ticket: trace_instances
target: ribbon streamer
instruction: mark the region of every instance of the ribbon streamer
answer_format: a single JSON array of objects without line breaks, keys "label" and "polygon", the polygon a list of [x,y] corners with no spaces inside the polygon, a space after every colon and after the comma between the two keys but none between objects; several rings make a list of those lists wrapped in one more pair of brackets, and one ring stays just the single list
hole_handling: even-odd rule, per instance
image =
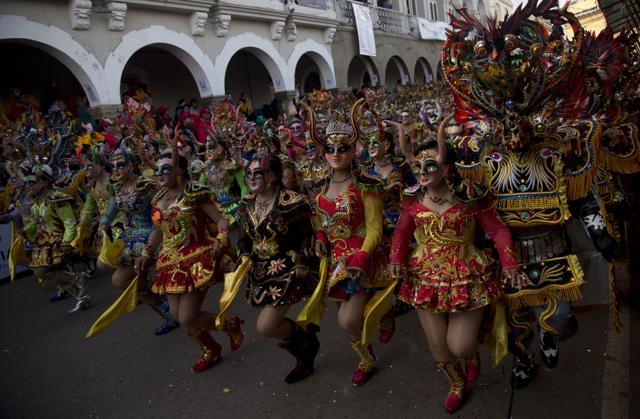
[{"label": "ribbon streamer", "polygon": [[120,240],[116,240],[112,242],[107,233],[103,231],[103,238],[102,247],[98,256],[98,260],[106,265],[110,266],[112,268],[117,268],[119,265],[118,260],[121,253],[124,248],[124,241]]},{"label": "ribbon streamer", "polygon": [[125,314],[134,310],[137,305],[137,290],[139,279],[137,275],[122,293],[118,299],[96,320],[90,328],[85,337],[87,339],[100,333],[110,326],[116,319]]},{"label": "ribbon streamer", "polygon": [[251,261],[247,256],[242,256],[241,263],[235,271],[224,275],[224,287],[223,292],[220,298],[219,312],[215,320],[215,326],[216,330],[222,330],[224,326],[224,314],[231,305],[235,298],[239,290],[241,284],[252,265]]},{"label": "ribbon streamer", "polygon": [[326,284],[327,280],[329,263],[327,257],[322,257],[320,261],[319,272],[319,281],[311,297],[299,313],[295,321],[302,327],[305,328],[310,323],[320,325],[323,316],[326,308],[325,299]]},{"label": "ribbon streamer", "polygon": [[397,280],[395,280],[381,291],[376,292],[372,298],[367,303],[364,310],[364,315],[363,326],[361,336],[361,342],[363,347],[367,347],[371,340],[379,324],[381,319],[388,311],[392,309],[392,301],[393,293],[397,283]]}]

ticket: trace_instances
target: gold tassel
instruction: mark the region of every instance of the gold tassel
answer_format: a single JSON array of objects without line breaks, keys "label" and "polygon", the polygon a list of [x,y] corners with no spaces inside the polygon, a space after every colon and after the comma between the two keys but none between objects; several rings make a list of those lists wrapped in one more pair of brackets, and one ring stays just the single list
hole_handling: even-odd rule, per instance
[{"label": "gold tassel", "polygon": [[523,292],[521,291],[512,295],[504,295],[504,301],[509,308],[516,309],[527,307],[545,305],[547,301],[548,296],[557,294],[565,301],[574,301],[582,298],[582,294],[579,287],[582,284],[577,283],[562,287],[556,286],[552,286],[547,289],[534,292]]},{"label": "gold tassel", "polygon": [[319,274],[319,281],[314,292],[310,298],[297,316],[296,321],[301,327],[305,328],[310,322],[319,326],[326,309],[325,299],[326,291],[326,284],[327,280],[329,263],[327,257],[322,257],[320,261]]},{"label": "gold tassel", "polygon": [[617,156],[604,152],[604,162],[607,168],[612,171],[616,173],[627,174],[634,174],[640,171],[640,157],[637,152],[630,158],[626,156]]},{"label": "gold tassel", "polygon": [[578,199],[583,198],[590,192],[596,176],[597,172],[596,167],[594,162],[593,167],[589,169],[583,174],[578,176],[572,177],[571,176],[567,177],[567,197],[569,201],[577,200]]},{"label": "gold tassel", "polygon": [[609,284],[610,302],[611,322],[614,329],[618,332],[622,331],[623,324],[620,317],[620,313],[619,304],[617,298],[617,291],[615,281],[615,263],[608,263],[609,271]]},{"label": "gold tassel", "polygon": [[462,178],[467,179],[473,182],[481,184],[483,182],[485,174],[483,169],[481,165],[467,167],[463,166],[455,165],[458,172]]}]

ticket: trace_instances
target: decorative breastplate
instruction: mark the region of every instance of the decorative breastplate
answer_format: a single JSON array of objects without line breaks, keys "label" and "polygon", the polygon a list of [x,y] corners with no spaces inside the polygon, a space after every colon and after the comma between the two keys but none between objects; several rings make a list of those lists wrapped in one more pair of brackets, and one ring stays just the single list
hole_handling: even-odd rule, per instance
[{"label": "decorative breastplate", "polygon": [[182,200],[177,201],[179,202],[173,204],[163,211],[161,227],[163,235],[163,248],[168,249],[178,249],[184,245],[193,227],[193,215],[191,209],[184,206]]},{"label": "decorative breastplate", "polygon": [[562,172],[563,168],[560,151],[552,148],[539,148],[522,153],[510,151],[501,152],[495,151],[487,153],[483,160],[489,171],[489,187],[496,196],[495,207],[503,221],[511,227],[529,227],[541,225],[564,224],[570,216]]},{"label": "decorative breastplate", "polygon": [[466,247],[472,248],[475,231],[475,220],[467,214],[460,208],[454,212],[449,211],[439,216],[429,211],[419,211],[416,215],[418,225],[415,233],[416,241],[418,244],[417,252],[422,252],[425,245],[428,246],[432,253],[436,253],[440,252],[447,246],[460,246],[462,252],[460,257],[466,260],[469,255],[466,253]]},{"label": "decorative breastplate", "polygon": [[357,195],[355,191],[350,190],[336,196],[335,200],[331,201],[323,197],[321,199],[328,203],[335,205],[335,210],[328,212],[319,206],[323,226],[328,235],[330,240],[351,238],[355,235],[364,236],[363,226],[353,226],[351,217],[355,215],[357,200]]}]

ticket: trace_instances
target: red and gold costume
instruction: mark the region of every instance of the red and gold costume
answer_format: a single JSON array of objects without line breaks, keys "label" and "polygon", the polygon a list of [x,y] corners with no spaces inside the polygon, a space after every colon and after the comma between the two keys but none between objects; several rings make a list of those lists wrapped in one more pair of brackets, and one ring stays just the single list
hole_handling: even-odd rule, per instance
[{"label": "red and gold costume", "polygon": [[439,313],[449,313],[472,310],[487,306],[498,299],[502,294],[499,284],[495,281],[493,261],[489,255],[474,245],[476,225],[480,226],[494,242],[500,256],[500,262],[503,268],[518,268],[513,252],[510,231],[497,217],[492,206],[482,203],[470,205],[457,203],[439,215],[426,207],[417,199],[406,199],[393,239],[391,258],[391,264],[406,264],[411,234],[415,236],[417,247],[411,253],[409,260],[409,273],[400,288],[399,298],[415,307]]},{"label": "red and gold costume", "polygon": [[199,206],[204,203],[212,202],[209,190],[202,185],[190,183],[183,193],[181,198],[164,210],[159,209],[155,204],[167,193],[166,189],[161,190],[154,198],[152,204],[152,222],[161,229],[163,240],[156,264],[156,275],[153,281],[152,291],[159,294],[192,292],[207,286],[215,285],[221,277],[218,273],[220,268],[219,258],[214,250],[214,243],[217,232],[216,226],[212,224],[207,214]]},{"label": "red and gold costume", "polygon": [[[329,297],[339,300],[348,300],[350,295],[358,292],[373,291],[388,286],[392,279],[385,273],[387,258],[383,251],[378,251],[382,238],[383,206],[382,183],[377,179],[361,174],[347,191],[331,200],[324,195],[324,189],[316,198],[316,205],[321,227],[316,231],[316,239],[330,243],[329,292]],[[350,272],[354,270],[362,272],[357,281]]]}]

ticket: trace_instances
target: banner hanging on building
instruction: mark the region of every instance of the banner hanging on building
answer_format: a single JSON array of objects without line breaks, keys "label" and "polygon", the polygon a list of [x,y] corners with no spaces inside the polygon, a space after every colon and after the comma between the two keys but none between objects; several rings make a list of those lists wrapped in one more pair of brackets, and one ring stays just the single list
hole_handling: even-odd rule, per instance
[{"label": "banner hanging on building", "polygon": [[361,55],[372,56],[376,56],[376,50],[375,39],[371,17],[370,10],[367,6],[351,3],[352,5],[357,29],[359,44],[359,51]]},{"label": "banner hanging on building", "polygon": [[446,34],[445,30],[448,25],[444,22],[432,22],[424,18],[418,17],[417,18],[419,29],[420,37],[424,40],[446,40]]}]

